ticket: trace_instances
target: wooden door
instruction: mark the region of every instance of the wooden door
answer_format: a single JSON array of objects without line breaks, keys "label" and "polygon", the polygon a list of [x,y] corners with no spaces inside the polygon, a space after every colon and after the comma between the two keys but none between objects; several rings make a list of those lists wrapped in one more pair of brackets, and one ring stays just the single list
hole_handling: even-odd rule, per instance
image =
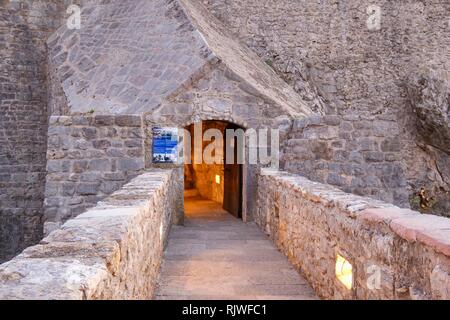
[{"label": "wooden door", "polygon": [[[232,164],[227,164],[225,157],[224,170],[224,195],[223,208],[229,212],[233,215],[238,218],[242,218],[242,164],[238,164],[238,152],[237,148],[238,144],[237,137],[235,137],[229,141],[225,140],[224,147],[224,155],[226,155],[226,148],[227,144],[233,146],[234,144],[234,160]],[[238,129],[239,127],[230,124],[225,129]]]}]

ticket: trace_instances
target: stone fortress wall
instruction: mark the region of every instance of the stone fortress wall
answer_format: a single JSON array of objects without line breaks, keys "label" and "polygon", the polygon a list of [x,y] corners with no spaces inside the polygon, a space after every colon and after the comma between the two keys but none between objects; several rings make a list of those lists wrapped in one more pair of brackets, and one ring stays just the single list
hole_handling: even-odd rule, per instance
[{"label": "stone fortress wall", "polygon": [[[449,95],[448,76],[449,46],[448,28],[449,4],[430,1],[382,1],[381,31],[369,31],[366,26],[368,1],[343,1],[336,3],[317,1],[240,1],[206,0],[208,11],[195,0],[141,0],[83,1],[83,28],[78,31],[61,27],[53,33],[64,15],[62,2],[26,1],[2,2],[0,24],[7,32],[0,40],[7,44],[2,49],[1,101],[0,138],[3,142],[0,157],[0,262],[41,240],[44,220],[46,234],[69,225],[85,212],[152,166],[150,159],[152,125],[185,127],[199,120],[221,120],[233,122],[245,128],[281,128],[282,168],[320,182],[337,186],[345,191],[380,199],[404,207],[418,208],[416,193],[422,185],[435,197],[426,212],[445,215],[449,212]],[[404,274],[396,265],[415,250],[430,259],[433,270],[423,267],[403,282],[392,285],[400,292],[409,291],[411,297],[446,297],[448,263],[438,266],[434,251],[415,247],[415,232],[408,243],[398,242],[408,250],[385,264],[389,274]],[[245,181],[247,212],[274,236],[279,233],[278,212],[287,203],[275,199],[264,213],[258,200],[265,191],[273,198],[270,178],[258,178],[259,168],[249,166]],[[12,264],[36,262],[24,253]],[[325,297],[346,297],[338,291],[320,293]],[[182,186],[182,173],[178,172],[171,183]],[[308,208],[309,202],[292,194],[298,204]],[[321,202],[314,197],[312,209],[322,211]],[[285,235],[288,243],[298,235],[290,229]],[[387,247],[398,251],[397,238],[389,236],[394,244]],[[301,228],[294,216],[285,222]],[[171,196],[178,208],[181,192]],[[431,230],[446,241],[441,228]],[[367,225],[361,224],[364,242],[366,238]],[[331,284],[329,280],[313,278],[309,280]],[[89,297],[113,297],[112,292]],[[281,245],[289,256],[293,247]],[[349,229],[346,221],[336,232]],[[347,241],[345,236],[337,235],[336,241]],[[379,248],[367,248],[369,256]],[[430,239],[428,233],[420,234],[421,239]],[[435,251],[436,242],[426,242]],[[362,288],[360,297],[369,297]],[[110,50],[120,42],[120,49]],[[440,280],[444,287],[433,284]],[[234,39],[241,39],[249,48]]]},{"label": "stone fortress wall", "polygon": [[[299,0],[234,0],[206,0],[205,4],[216,17],[227,25],[233,33],[252,49],[285,80],[315,109],[347,117],[368,117],[375,127],[377,120],[394,119],[398,124],[398,135],[392,136],[390,131],[386,132],[384,139],[400,140],[400,162],[404,169],[397,174],[403,174],[407,184],[405,189],[402,182],[397,186],[404,188],[414,209],[420,209],[416,195],[422,186],[435,201],[426,212],[448,216],[450,210],[450,141],[450,110],[449,106],[450,52],[450,3],[430,0],[387,1],[349,0],[339,2]],[[389,185],[381,185],[386,190],[372,193],[374,186],[363,187],[365,195],[383,199],[394,198],[399,205],[405,205],[404,196],[392,193]],[[367,20],[373,13],[369,6],[379,5],[381,15],[380,30],[368,30]],[[342,186],[342,170],[331,167],[322,169],[335,176],[334,182],[325,178],[319,181]],[[314,165],[307,167],[301,163],[297,163],[299,170],[289,167],[293,172],[313,174]],[[355,145],[362,144],[368,137],[351,135],[349,143]],[[344,160],[352,162],[350,153]]]},{"label": "stone fortress wall", "polygon": [[298,173],[312,180],[336,186],[346,192],[355,194],[368,196],[404,207],[409,207],[409,198],[404,166],[402,162],[400,130],[394,116],[347,115],[341,116],[333,115],[317,116],[295,121],[290,135],[284,144],[283,167],[290,172]]},{"label": "stone fortress wall", "polygon": [[42,218],[46,169],[47,111],[48,92],[47,87],[47,54],[46,39],[61,25],[66,6],[63,0],[24,0],[18,1],[0,0],[0,151],[0,262],[10,259],[18,252],[40,240],[42,236]]},{"label": "stone fortress wall", "polygon": [[68,220],[77,216],[113,192],[120,189],[123,185],[141,173],[145,167],[145,145],[146,139],[142,124],[142,117],[129,115],[80,115],[78,116],[52,116],[49,121],[47,163],[47,170],[45,190],[44,217],[44,233],[47,234]]},{"label": "stone fortress wall", "polygon": [[[52,115],[49,136],[48,160],[51,172],[48,176],[45,219],[50,229],[79,213],[128,180],[128,171],[134,174],[143,166],[127,170],[114,164],[134,161],[145,161],[145,167],[151,167],[151,130],[153,126],[171,126],[182,128],[200,120],[217,120],[233,122],[245,128],[277,128],[281,125],[285,134],[294,115],[300,117],[312,113],[300,97],[251,51],[232,39],[223,25],[201,7],[190,1],[114,1],[83,1],[81,30],[70,30],[63,25],[48,40],[53,99],[50,104]],[[118,116],[131,115],[145,118],[144,123],[132,130],[134,137],[123,135],[114,123]],[[248,171],[248,212],[251,217],[256,191],[256,171],[251,167]],[[119,175],[126,171],[123,180],[111,180],[109,173]],[[110,50],[119,43],[120,49]],[[116,152],[124,145],[123,153]],[[132,140],[133,145],[126,146]],[[217,200],[220,193],[217,189]]]}]

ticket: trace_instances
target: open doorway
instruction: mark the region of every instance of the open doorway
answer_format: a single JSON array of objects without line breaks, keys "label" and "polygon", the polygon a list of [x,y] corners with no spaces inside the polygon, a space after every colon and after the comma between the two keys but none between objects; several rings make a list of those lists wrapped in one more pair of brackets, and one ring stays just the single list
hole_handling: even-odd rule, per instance
[{"label": "open doorway", "polygon": [[[184,164],[185,209],[188,216],[193,201],[201,199],[212,201],[218,206],[237,218],[242,219],[243,213],[243,164],[239,163],[238,159],[239,155],[239,148],[242,147],[243,140],[239,141],[240,138],[226,134],[227,130],[243,130],[240,126],[224,121],[209,120],[211,121],[202,121],[201,130],[193,124],[185,128],[190,134],[191,139],[184,140],[191,146],[185,146],[185,150],[189,150],[191,154],[189,163]],[[195,141],[200,133],[202,137],[201,142],[196,144]],[[211,159],[202,155],[211,155],[214,160],[212,164]],[[222,139],[215,138],[220,132]],[[197,201],[197,204],[206,203]],[[229,155],[226,158],[227,150]],[[202,158],[198,160],[200,154]]]}]

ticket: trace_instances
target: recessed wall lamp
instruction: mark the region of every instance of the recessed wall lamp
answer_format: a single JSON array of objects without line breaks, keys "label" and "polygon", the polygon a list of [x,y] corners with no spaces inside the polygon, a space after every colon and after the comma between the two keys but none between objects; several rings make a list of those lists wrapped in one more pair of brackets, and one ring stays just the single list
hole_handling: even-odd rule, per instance
[{"label": "recessed wall lamp", "polygon": [[336,259],[335,271],[337,279],[349,290],[351,290],[353,286],[353,267],[350,263],[349,261],[339,254],[337,254]]},{"label": "recessed wall lamp", "polygon": [[221,179],[220,175],[216,175],[215,178],[216,183],[219,184],[221,183]]}]

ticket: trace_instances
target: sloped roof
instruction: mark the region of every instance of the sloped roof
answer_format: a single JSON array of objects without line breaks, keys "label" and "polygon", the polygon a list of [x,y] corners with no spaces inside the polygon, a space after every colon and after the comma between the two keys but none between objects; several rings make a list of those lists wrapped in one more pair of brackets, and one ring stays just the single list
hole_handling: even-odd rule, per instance
[{"label": "sloped roof", "polygon": [[272,101],[293,116],[298,117],[312,113],[296,92],[277,76],[273,70],[259,59],[252,51],[233,39],[227,33],[226,28],[195,0],[122,0],[98,1],[90,0],[83,4],[81,30],[68,30],[66,26],[61,27],[48,41],[52,68],[56,75],[51,78],[60,82],[71,113],[80,113],[94,110],[100,113],[135,114],[152,111],[167,97],[199,73],[211,61],[218,60],[244,81],[258,94]]},{"label": "sloped roof", "polygon": [[202,5],[196,0],[179,0],[185,10],[188,17],[195,27],[203,36],[209,48],[228,68],[267,98],[272,100],[291,114],[309,115],[313,113],[299,95],[285,82],[276,74],[274,70],[265,63],[249,48],[236,40],[230,33],[227,28]]}]

